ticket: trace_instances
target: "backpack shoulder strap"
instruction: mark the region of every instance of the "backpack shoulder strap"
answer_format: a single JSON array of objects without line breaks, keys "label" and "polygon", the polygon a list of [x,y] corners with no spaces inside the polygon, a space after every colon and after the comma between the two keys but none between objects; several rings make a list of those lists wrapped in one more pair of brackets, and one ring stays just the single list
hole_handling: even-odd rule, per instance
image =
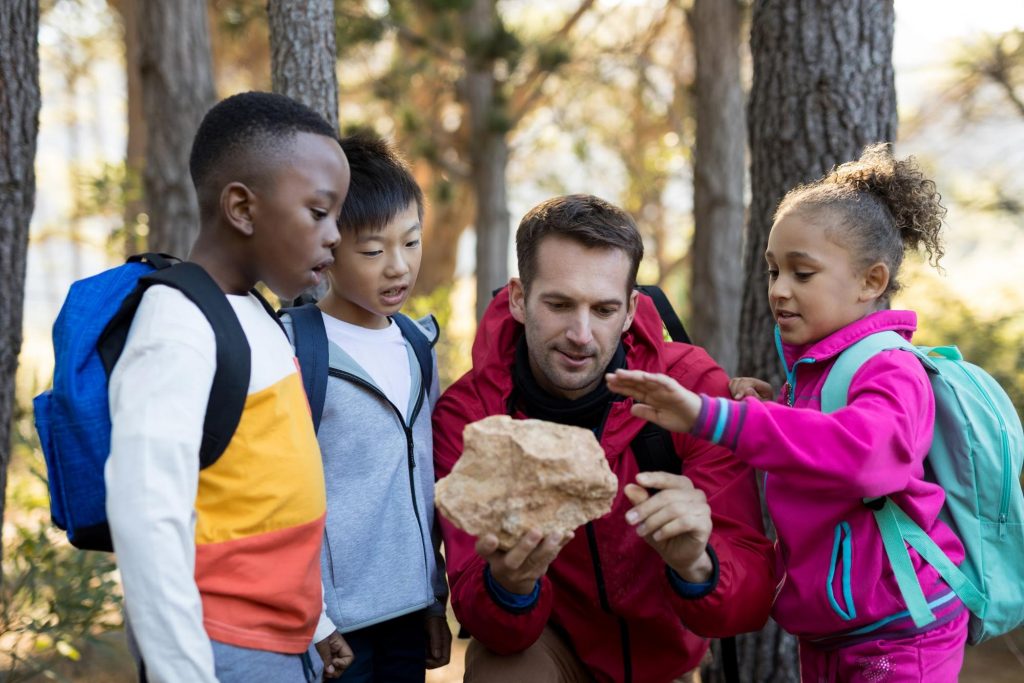
[{"label": "backpack shoulder strap", "polygon": [[849,387],[853,377],[864,363],[882,351],[900,348],[913,352],[918,355],[916,348],[899,334],[891,330],[876,333],[862,339],[841,352],[830,369],[821,393],[821,411],[828,414],[846,406]]},{"label": "backpack shoulder strap", "polygon": [[430,341],[422,329],[413,320],[401,313],[396,313],[391,317],[399,327],[403,335],[410,344],[418,361],[421,372],[421,386],[426,396],[430,395],[433,373],[433,365],[432,348],[437,339]]},{"label": "backpack shoulder strap", "polygon": [[325,402],[329,367],[329,356],[328,341],[321,311],[315,304],[305,304],[297,307],[283,309],[291,318],[296,357],[298,358],[302,379],[309,401],[315,430],[318,430]]},{"label": "backpack shoulder strap", "polygon": [[200,265],[188,262],[157,270],[141,278],[135,289],[126,299],[101,335],[98,347],[104,366],[109,374],[123,350],[131,322],[148,286],[159,284],[169,286],[180,291],[197,306],[210,323],[216,342],[216,368],[208,402],[200,451],[200,467],[204,468],[214,463],[227,447],[239,423],[248,393],[251,365],[248,341],[234,311],[222,290]]},{"label": "backpack shoulder strap", "polygon": [[654,423],[648,422],[634,438],[630,445],[640,472],[661,471],[677,474],[682,474],[682,459],[676,454],[673,441],[668,431]]},{"label": "backpack shoulder strap", "polygon": [[688,344],[692,343],[680,319],[662,289],[655,285],[639,285],[635,288],[652,299],[665,326],[672,340]]}]

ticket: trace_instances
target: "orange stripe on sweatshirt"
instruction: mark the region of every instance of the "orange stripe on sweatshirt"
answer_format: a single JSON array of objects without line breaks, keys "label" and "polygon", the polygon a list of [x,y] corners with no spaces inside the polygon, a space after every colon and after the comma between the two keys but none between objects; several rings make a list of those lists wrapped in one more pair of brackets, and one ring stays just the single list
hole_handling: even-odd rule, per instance
[{"label": "orange stripe on sweatshirt", "polygon": [[196,581],[201,594],[205,629],[212,639],[242,647],[286,653],[302,653],[309,646],[321,611],[322,601],[320,550],[324,524],[324,516],[300,526],[240,539],[197,546]]},{"label": "orange stripe on sweatshirt", "polygon": [[264,389],[249,395],[238,427],[227,449],[213,465],[201,471],[196,502],[197,517],[196,540],[198,545],[234,540],[308,523],[323,516],[326,509],[324,478],[320,454],[300,377],[293,373]]}]

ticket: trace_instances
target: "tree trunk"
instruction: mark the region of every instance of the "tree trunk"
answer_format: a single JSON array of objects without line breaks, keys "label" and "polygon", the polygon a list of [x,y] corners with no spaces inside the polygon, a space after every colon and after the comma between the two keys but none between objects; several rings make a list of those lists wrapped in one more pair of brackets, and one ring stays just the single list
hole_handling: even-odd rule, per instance
[{"label": "tree trunk", "polygon": [[21,344],[26,261],[29,229],[35,198],[34,166],[40,105],[38,34],[39,6],[37,0],[4,0],[0,5],[0,119],[3,123],[0,127],[0,529],[3,521],[7,473],[11,450],[11,430],[15,397],[15,377]]},{"label": "tree trunk", "polygon": [[145,167],[146,123],[143,101],[140,62],[142,48],[138,26],[139,16],[139,0],[117,0],[111,3],[120,16],[123,25],[126,74],[127,124],[127,138],[125,162],[125,177],[127,197],[125,203],[123,217],[124,246],[123,250],[126,257],[144,250],[147,236],[139,231],[140,216],[146,213],[145,203],[140,195],[136,194],[135,189]]},{"label": "tree trunk", "polygon": [[[754,76],[748,111],[752,199],[745,245],[745,280],[740,321],[739,374],[764,378],[779,386],[783,374],[773,345],[773,322],[767,302],[764,254],[775,208],[788,189],[820,177],[836,164],[857,158],[865,144],[895,139],[897,118],[892,59],[894,16],[892,0],[852,0],[848,2],[756,0],[753,10],[751,42]],[[794,641],[772,624],[760,633],[740,637],[741,671],[754,672],[753,681],[794,682],[799,680]]]},{"label": "tree trunk", "polygon": [[140,67],[144,111],[147,124],[146,163],[144,182],[146,201],[149,208],[149,249],[186,257],[198,233],[199,219],[197,201],[188,166],[193,137],[203,116],[215,101],[205,3],[201,0],[181,0],[177,2],[144,1],[138,4],[138,24],[141,48]]},{"label": "tree trunk", "polygon": [[494,70],[494,58],[491,47],[497,35],[500,23],[495,0],[474,0],[464,17],[467,51],[467,66],[464,85],[464,95],[470,118],[472,179],[476,208],[475,226],[476,240],[476,312],[478,321],[491,300],[493,291],[508,281],[508,250],[510,231],[506,189],[508,114]]},{"label": "tree trunk", "polygon": [[334,4],[332,0],[269,0],[267,6],[270,31],[272,88],[274,92],[288,96],[310,107],[322,115],[334,129],[338,129],[338,88],[336,72],[337,55],[335,37]]},{"label": "tree trunk", "polygon": [[742,19],[741,7],[736,0],[696,0],[689,16],[696,57],[696,137],[694,171],[694,236],[692,252],[691,316],[690,333],[729,374],[735,373],[738,363],[739,316],[743,277],[741,254],[743,233],[745,160],[743,95],[740,80],[740,30]]},{"label": "tree trunk", "polygon": [[[331,125],[333,129],[338,130],[338,89],[336,71],[337,57],[334,28],[334,0],[268,0],[267,7],[270,37],[272,90],[301,102],[321,114]],[[311,297],[318,300],[326,294],[329,285],[325,278],[321,283],[302,293],[299,298]],[[293,305],[301,301],[297,299],[281,305]]]}]

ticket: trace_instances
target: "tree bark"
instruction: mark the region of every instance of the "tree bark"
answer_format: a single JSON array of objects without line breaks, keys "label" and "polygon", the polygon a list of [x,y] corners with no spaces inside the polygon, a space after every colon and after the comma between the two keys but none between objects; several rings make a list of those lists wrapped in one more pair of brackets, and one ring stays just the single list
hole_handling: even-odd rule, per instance
[{"label": "tree bark", "polygon": [[[892,0],[853,0],[846,2],[795,0],[756,0],[753,10],[751,41],[754,75],[748,110],[752,198],[745,244],[745,279],[740,320],[739,374],[764,378],[780,386],[783,373],[773,345],[773,322],[767,302],[764,254],[775,208],[786,192],[798,184],[819,178],[836,164],[858,157],[865,144],[895,139],[897,118],[892,61],[894,13]],[[749,681],[795,682],[799,680],[795,643],[772,622],[761,633],[738,637],[741,671],[754,673]]]},{"label": "tree bark", "polygon": [[755,75],[749,105],[752,199],[745,252],[745,282],[740,330],[740,374],[780,380],[781,372],[772,339],[774,323],[767,304],[764,253],[774,210],[785,193],[796,185],[819,178],[836,164],[857,158],[866,144],[895,139],[897,123],[896,99],[892,63],[894,16],[892,0],[858,0],[844,3],[758,0],[754,7],[751,42]]},{"label": "tree bark", "polygon": [[493,291],[508,281],[508,261],[510,230],[506,188],[506,172],[508,161],[508,112],[494,70],[494,58],[489,49],[497,34],[500,23],[495,0],[474,0],[464,17],[467,51],[467,65],[464,81],[464,96],[470,120],[472,181],[476,207],[475,227],[476,243],[476,313],[478,321],[491,300]]},{"label": "tree bark", "polygon": [[192,141],[201,119],[215,100],[205,2],[201,0],[181,0],[177,2],[141,2],[138,6],[138,19],[143,106],[147,123],[147,161],[144,176],[144,189],[149,212],[149,249],[186,257],[198,233],[199,221],[198,206],[188,167]]},{"label": "tree bark", "polygon": [[11,430],[15,397],[15,374],[21,345],[26,261],[29,229],[35,198],[35,179],[34,170],[40,103],[38,35],[39,7],[37,0],[6,0],[0,4],[0,119],[3,123],[0,127],[0,529],[3,520],[7,473],[11,450]]},{"label": "tree bark", "polygon": [[322,115],[334,129],[338,129],[338,88],[336,70],[337,53],[335,39],[334,4],[332,0],[269,0],[267,6],[270,31],[272,88],[274,92],[288,96],[310,107]]},{"label": "tree bark", "polygon": [[144,199],[135,193],[135,188],[145,169],[146,119],[143,105],[142,84],[140,65],[142,47],[138,28],[139,14],[139,0],[116,0],[112,5],[120,15],[123,27],[126,71],[127,135],[125,162],[125,172],[126,190],[129,194],[125,202],[123,217],[124,253],[126,257],[143,251],[147,240],[146,235],[139,234],[138,227],[141,215],[147,213]]},{"label": "tree bark", "polygon": [[735,373],[738,363],[739,315],[743,281],[742,250],[744,203],[745,146],[743,137],[745,122],[740,74],[740,30],[742,19],[741,7],[736,0],[696,0],[689,16],[696,57],[696,138],[694,168],[694,232],[692,266],[690,333],[729,374]]}]

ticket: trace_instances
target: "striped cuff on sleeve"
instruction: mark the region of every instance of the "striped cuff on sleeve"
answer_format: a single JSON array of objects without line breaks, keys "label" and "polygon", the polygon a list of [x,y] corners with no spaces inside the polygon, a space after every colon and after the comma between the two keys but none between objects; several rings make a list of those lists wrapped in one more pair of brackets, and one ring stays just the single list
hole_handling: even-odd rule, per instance
[{"label": "striped cuff on sleeve", "polygon": [[737,443],[747,409],[746,401],[735,401],[721,397],[712,397],[705,394],[701,394],[702,405],[697,418],[691,430],[691,434],[705,440],[734,449]]}]

